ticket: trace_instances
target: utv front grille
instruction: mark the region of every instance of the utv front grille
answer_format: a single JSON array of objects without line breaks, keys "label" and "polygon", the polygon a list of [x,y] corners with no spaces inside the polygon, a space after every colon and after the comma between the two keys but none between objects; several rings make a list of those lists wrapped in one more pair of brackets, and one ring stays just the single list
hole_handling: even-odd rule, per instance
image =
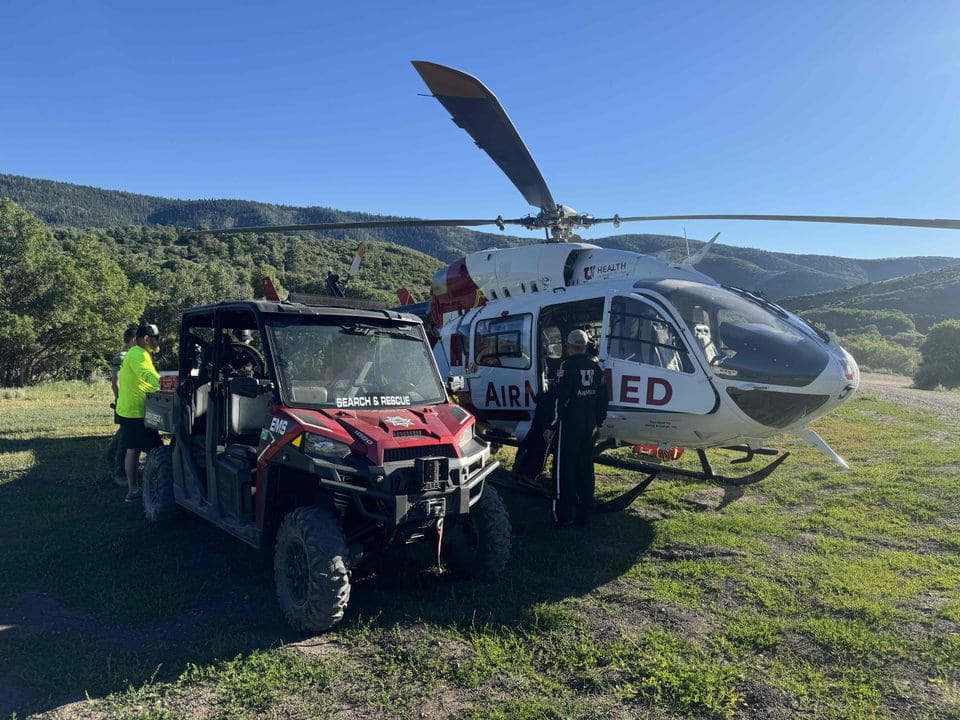
[{"label": "utv front grille", "polygon": [[431,457],[456,458],[457,456],[454,446],[450,444],[442,445],[426,445],[409,447],[393,448],[385,450],[384,455],[384,462],[392,462],[412,460]]}]

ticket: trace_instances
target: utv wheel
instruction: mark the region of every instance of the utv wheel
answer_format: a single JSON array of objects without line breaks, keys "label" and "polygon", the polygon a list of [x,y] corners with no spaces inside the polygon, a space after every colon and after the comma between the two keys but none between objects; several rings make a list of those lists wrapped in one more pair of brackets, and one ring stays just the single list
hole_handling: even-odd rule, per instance
[{"label": "utv wheel", "polygon": [[173,483],[173,447],[161,445],[148,452],[143,471],[143,481],[142,498],[145,515],[150,522],[155,523],[166,522],[174,518],[177,513],[177,506],[174,498]]},{"label": "utv wheel", "polygon": [[342,619],[350,596],[350,573],[347,564],[348,551],[343,534],[334,514],[322,506],[299,507],[285,517],[278,531],[274,555],[274,571],[278,600],[289,623],[298,631],[326,631]]},{"label": "utv wheel", "polygon": [[511,552],[511,525],[506,508],[495,488],[491,484],[485,483],[481,496],[471,509],[469,516],[458,519],[449,529],[444,540],[445,557],[448,568],[454,573],[483,580],[493,580],[498,576],[508,562]]}]

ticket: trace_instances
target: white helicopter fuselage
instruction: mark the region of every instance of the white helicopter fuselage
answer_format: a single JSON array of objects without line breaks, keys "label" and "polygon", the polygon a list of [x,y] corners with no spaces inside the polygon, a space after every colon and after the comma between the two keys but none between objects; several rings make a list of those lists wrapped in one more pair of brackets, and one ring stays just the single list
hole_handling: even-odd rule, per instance
[{"label": "white helicopter fuselage", "polygon": [[620,442],[696,448],[742,445],[758,448],[773,434],[801,431],[810,421],[834,409],[851,395],[860,381],[855,361],[831,338],[815,330],[799,318],[756,296],[722,286],[702,273],[649,256],[580,243],[566,243],[473,252],[434,280],[435,296],[454,288],[462,297],[474,292],[485,304],[467,308],[445,307],[439,341],[452,375],[464,375],[468,388],[461,400],[489,427],[522,439],[529,428],[538,393],[560,364],[565,334],[575,327],[584,328],[597,341],[598,361],[604,373],[610,399],[608,415],[600,435]]}]

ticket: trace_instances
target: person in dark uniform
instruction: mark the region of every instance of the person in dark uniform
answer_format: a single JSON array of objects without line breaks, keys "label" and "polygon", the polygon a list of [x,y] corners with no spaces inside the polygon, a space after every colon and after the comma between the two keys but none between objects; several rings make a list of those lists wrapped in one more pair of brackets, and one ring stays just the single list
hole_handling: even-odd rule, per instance
[{"label": "person in dark uniform", "polygon": [[539,485],[537,479],[544,468],[550,447],[550,442],[544,433],[554,425],[556,406],[556,379],[548,379],[535,398],[535,409],[530,428],[519,445],[513,469],[519,484],[538,490],[546,490]]},{"label": "person in dark uniform", "polygon": [[[592,513],[595,482],[593,459],[595,446],[595,431],[605,422],[608,399],[602,371],[596,359],[587,353],[588,337],[585,331],[578,329],[570,332],[566,339],[569,356],[562,363],[558,372],[556,433],[557,439],[555,463],[556,495],[553,505],[554,520],[561,527],[588,522]],[[552,430],[546,432],[548,443],[552,436]]]}]

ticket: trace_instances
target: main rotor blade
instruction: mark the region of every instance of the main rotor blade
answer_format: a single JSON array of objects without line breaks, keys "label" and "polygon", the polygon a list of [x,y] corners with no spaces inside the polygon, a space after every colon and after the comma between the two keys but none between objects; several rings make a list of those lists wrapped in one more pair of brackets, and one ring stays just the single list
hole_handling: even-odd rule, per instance
[{"label": "main rotor blade", "polygon": [[498,219],[456,219],[428,220],[418,219],[342,222],[336,222],[311,224],[223,228],[209,230],[197,229],[181,233],[181,237],[188,237],[204,235],[219,235],[245,233],[332,230],[369,229],[415,227],[450,227],[463,226],[467,227],[488,225],[523,224],[519,219],[510,220]]},{"label": "main rotor blade", "polygon": [[537,166],[512,122],[494,94],[476,78],[459,70],[426,61],[413,61],[412,63],[434,96],[451,115],[455,123],[469,134],[480,148],[486,152],[517,188],[529,204],[552,213],[557,206]]},{"label": "main rotor blade", "polygon": [[912,227],[960,230],[960,220],[950,219],[902,218],[886,217],[834,216],[800,215],[735,214],[697,214],[695,215],[675,215],[620,217],[595,219],[594,223],[670,220],[727,220],[809,222]]}]

